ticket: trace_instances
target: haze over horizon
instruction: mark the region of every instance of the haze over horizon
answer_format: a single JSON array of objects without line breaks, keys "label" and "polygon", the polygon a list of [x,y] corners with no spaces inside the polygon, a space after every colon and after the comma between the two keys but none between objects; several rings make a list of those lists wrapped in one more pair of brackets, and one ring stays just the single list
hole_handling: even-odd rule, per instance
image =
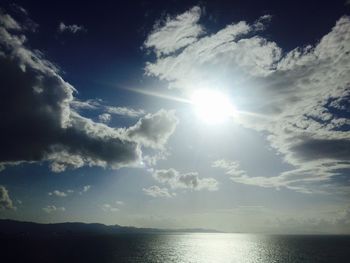
[{"label": "haze over horizon", "polygon": [[83,3],[64,1],[5,1],[0,4],[0,218],[43,223],[80,222],[155,228],[205,228],[228,232],[305,233],[350,234],[350,1],[343,1],[228,1],[144,1]]}]

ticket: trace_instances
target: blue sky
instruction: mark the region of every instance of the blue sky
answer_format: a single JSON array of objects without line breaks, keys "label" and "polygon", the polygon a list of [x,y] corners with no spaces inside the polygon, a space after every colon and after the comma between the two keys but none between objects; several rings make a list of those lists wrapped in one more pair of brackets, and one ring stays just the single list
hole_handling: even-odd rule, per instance
[{"label": "blue sky", "polygon": [[43,3],[5,1],[0,8],[0,78],[1,86],[0,217],[39,222],[55,222],[74,221],[167,228],[205,227],[228,231],[286,233],[350,233],[349,183],[350,155],[349,111],[350,4],[345,1],[311,1],[307,3],[295,1],[234,1],[197,2],[193,1],[133,1],[126,5],[105,0],[98,4],[60,1]]}]

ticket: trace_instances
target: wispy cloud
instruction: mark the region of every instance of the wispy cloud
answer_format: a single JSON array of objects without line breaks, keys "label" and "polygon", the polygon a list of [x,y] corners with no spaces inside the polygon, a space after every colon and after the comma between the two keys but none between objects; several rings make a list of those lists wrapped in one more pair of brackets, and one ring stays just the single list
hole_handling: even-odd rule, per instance
[{"label": "wispy cloud", "polygon": [[108,114],[115,115],[124,116],[132,118],[140,117],[146,114],[145,110],[139,109],[134,109],[130,107],[119,107],[107,105],[100,99],[92,99],[84,101],[79,100],[75,99],[76,100],[71,101],[70,105],[75,109],[78,110],[99,110],[105,112],[102,114]]},{"label": "wispy cloud", "polygon": [[114,204],[110,204],[106,203],[101,206],[101,209],[106,212],[116,212],[120,211],[122,206],[125,206],[125,203],[122,201],[115,201],[115,203]]},{"label": "wispy cloud", "polygon": [[161,21],[157,24],[152,32],[148,37],[144,44],[145,48],[151,48],[155,51],[158,56],[165,55],[169,54],[179,49],[187,46],[197,41],[197,38],[203,31],[202,27],[197,23],[200,17],[201,13],[201,9],[199,7],[195,7],[184,13],[173,18],[167,17],[166,21]]},{"label": "wispy cloud", "polygon": [[75,190],[71,189],[63,190],[55,190],[48,193],[49,196],[62,197],[67,197],[76,193],[81,195],[87,192],[91,189],[92,186],[90,185],[86,185],[82,187],[81,190],[77,189]]},{"label": "wispy cloud", "polygon": [[70,25],[66,25],[65,23],[61,22],[60,23],[58,27],[58,31],[61,33],[65,32],[69,32],[75,34],[79,32],[85,32],[87,31],[85,27],[81,25],[72,24]]},{"label": "wispy cloud", "polygon": [[68,192],[58,191],[60,190],[55,190],[53,191],[48,193],[49,196],[65,197],[67,197],[69,193]]},{"label": "wispy cloud", "polygon": [[119,210],[119,208],[111,206],[110,204],[103,204],[102,206],[102,210],[106,212],[118,212]]},{"label": "wispy cloud", "polygon": [[105,109],[108,113],[113,114],[124,116],[133,117],[140,117],[144,115],[145,115],[145,111],[141,109],[136,110],[136,109],[124,107],[117,107],[109,106],[105,106]]},{"label": "wispy cloud", "polygon": [[82,190],[82,191],[79,192],[80,195],[82,195],[82,194],[87,192],[91,189],[91,185],[85,185]]},{"label": "wispy cloud", "polygon": [[175,194],[169,193],[169,192],[168,188],[164,187],[162,188],[158,186],[154,185],[148,188],[144,188],[142,189],[145,194],[154,197],[161,197],[170,198]]},{"label": "wispy cloud", "polygon": [[184,188],[182,189],[205,190],[213,191],[218,190],[218,183],[216,179],[212,178],[200,178],[197,172],[185,173],[181,173],[171,167],[170,169],[164,170],[156,170],[153,172],[153,176],[158,182],[162,183],[167,184],[173,189]]},{"label": "wispy cloud", "polygon": [[65,207],[57,207],[54,205],[49,205],[45,207],[44,206],[43,211],[44,211],[49,214],[56,212],[62,212],[66,211]]}]

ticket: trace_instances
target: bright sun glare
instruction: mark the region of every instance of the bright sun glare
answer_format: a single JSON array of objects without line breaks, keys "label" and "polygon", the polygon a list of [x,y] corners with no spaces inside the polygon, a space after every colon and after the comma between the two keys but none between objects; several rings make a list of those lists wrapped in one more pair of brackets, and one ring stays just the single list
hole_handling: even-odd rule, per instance
[{"label": "bright sun glare", "polygon": [[234,116],[235,114],[235,110],[233,106],[227,97],[223,94],[218,91],[207,89],[202,89],[200,90],[196,90],[192,95],[191,100],[195,108],[196,113],[200,119],[207,123],[212,124],[216,124],[221,123]]}]

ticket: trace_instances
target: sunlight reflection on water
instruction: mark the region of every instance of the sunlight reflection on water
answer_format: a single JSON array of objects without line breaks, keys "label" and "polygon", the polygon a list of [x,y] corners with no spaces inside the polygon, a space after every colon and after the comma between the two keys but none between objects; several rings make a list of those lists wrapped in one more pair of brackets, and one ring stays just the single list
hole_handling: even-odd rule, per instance
[{"label": "sunlight reflection on water", "polygon": [[[344,262],[338,259],[334,261],[334,253],[339,255],[329,244],[326,238],[319,237],[285,236],[271,236],[239,234],[194,233],[196,234],[169,234],[151,235],[139,238],[137,246],[132,248],[133,257],[128,256],[122,259],[119,255],[115,257],[116,262],[150,262],[207,263],[218,262],[227,263],[249,263],[300,262]],[[140,246],[141,242],[144,245]]]},{"label": "sunlight reflection on water", "polygon": [[156,262],[164,262],[164,260],[168,262],[266,262],[266,254],[263,247],[259,245],[254,236],[247,235],[213,234],[189,234],[184,235],[169,235],[162,243],[161,247],[157,247],[164,252],[157,255]]}]

